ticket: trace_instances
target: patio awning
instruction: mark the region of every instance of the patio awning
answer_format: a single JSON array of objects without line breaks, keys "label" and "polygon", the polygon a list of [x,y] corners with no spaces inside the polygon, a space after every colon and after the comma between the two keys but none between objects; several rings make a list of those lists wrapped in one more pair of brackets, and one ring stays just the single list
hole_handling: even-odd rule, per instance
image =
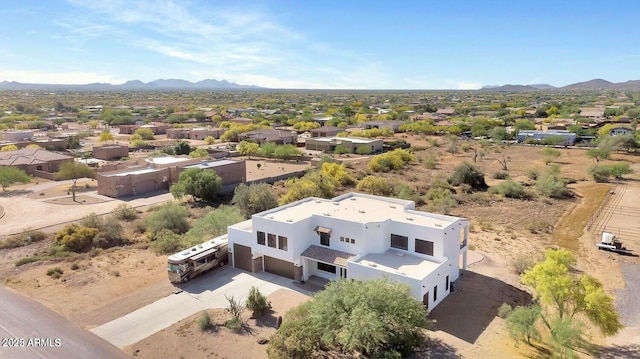
[{"label": "patio awning", "polygon": [[317,261],[326,263],[338,266],[346,267],[348,260],[356,256],[352,254],[331,249],[315,245],[312,245],[304,251],[300,256],[307,258]]},{"label": "patio awning", "polygon": [[315,227],[314,231],[318,233],[323,233],[330,234],[332,230],[329,228],[318,226],[316,227]]}]

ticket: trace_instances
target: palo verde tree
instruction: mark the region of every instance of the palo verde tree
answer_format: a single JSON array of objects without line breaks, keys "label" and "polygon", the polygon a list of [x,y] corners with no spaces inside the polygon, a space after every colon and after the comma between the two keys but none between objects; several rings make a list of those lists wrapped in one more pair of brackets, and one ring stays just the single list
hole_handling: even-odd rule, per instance
[{"label": "palo verde tree", "polygon": [[339,279],[327,285],[326,289],[318,293],[309,301],[287,313],[281,326],[269,341],[268,358],[306,358],[321,357],[328,350],[341,356],[346,354],[376,358],[395,358],[406,357],[417,347],[423,344],[426,339],[422,329],[429,326],[426,309],[422,303],[411,296],[408,286],[383,279],[363,281]]},{"label": "palo verde tree", "polygon": [[178,182],[170,187],[170,191],[175,198],[180,199],[185,196],[190,195],[195,201],[202,200],[206,202],[212,202],[222,186],[221,178],[212,170],[197,168],[189,168],[180,173]]},{"label": "palo verde tree", "polygon": [[[533,312],[548,332],[551,344],[561,357],[570,356],[574,350],[588,348],[583,332],[584,321],[589,322],[605,336],[615,335],[623,327],[613,304],[613,299],[604,292],[601,281],[585,273],[579,273],[574,267],[577,262],[569,251],[549,249],[545,251],[545,259],[537,264],[522,275],[522,282],[534,290],[536,303],[541,307]],[[532,311],[527,314],[532,316]]]},{"label": "palo verde tree", "polygon": [[24,171],[12,166],[0,166],[0,186],[2,186],[3,191],[7,191],[5,189],[15,183],[29,183],[30,179],[29,175]]},{"label": "palo verde tree", "polygon": [[71,190],[72,194],[72,198],[75,203],[76,199],[77,180],[81,178],[93,178],[95,174],[94,170],[92,168],[85,164],[73,162],[65,162],[60,166],[59,171],[55,174],[55,178],[59,180],[72,180],[72,186]]},{"label": "palo verde tree", "polygon": [[253,214],[277,207],[279,202],[272,192],[271,185],[264,183],[256,183],[248,185],[242,184],[236,187],[232,201],[232,202],[239,210],[245,218],[250,218]]}]

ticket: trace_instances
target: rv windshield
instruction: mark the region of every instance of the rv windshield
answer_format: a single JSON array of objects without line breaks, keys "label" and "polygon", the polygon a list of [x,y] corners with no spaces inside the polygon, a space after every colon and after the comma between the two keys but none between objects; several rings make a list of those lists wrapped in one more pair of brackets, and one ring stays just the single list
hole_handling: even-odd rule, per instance
[{"label": "rv windshield", "polygon": [[179,265],[175,264],[168,264],[168,271],[170,272],[177,273],[181,270],[180,269]]}]

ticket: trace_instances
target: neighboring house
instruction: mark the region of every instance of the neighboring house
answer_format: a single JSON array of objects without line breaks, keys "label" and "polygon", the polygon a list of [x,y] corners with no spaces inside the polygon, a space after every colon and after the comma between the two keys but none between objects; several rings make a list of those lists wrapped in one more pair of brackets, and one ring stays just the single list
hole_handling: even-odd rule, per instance
[{"label": "neighboring house", "polygon": [[371,153],[383,152],[383,139],[372,139],[349,137],[319,137],[317,138],[307,138],[305,144],[305,150],[319,151],[329,153],[333,153],[337,145],[343,145],[353,153],[355,153],[358,147],[363,146],[368,146]]},{"label": "neighboring house", "polygon": [[168,139],[183,139],[204,140],[206,137],[211,136],[217,139],[227,130],[221,128],[197,127],[195,128],[175,128],[167,129],[166,133]]},{"label": "neighboring house", "polygon": [[128,146],[113,144],[108,144],[106,145],[93,147],[92,152],[94,158],[108,161],[113,160],[118,160],[124,157],[129,157],[129,150]]},{"label": "neighboring house", "polygon": [[362,122],[359,126],[364,129],[370,129],[377,128],[381,129],[388,128],[395,132],[400,132],[399,127],[406,122],[399,120],[376,120],[372,121]]},{"label": "neighboring house", "polygon": [[239,134],[238,135],[238,142],[245,141],[256,143],[261,145],[268,142],[278,144],[296,144],[298,136],[296,131],[279,130],[267,128],[265,129],[260,129]]},{"label": "neighboring house", "polygon": [[69,162],[73,162],[74,158],[70,156],[48,151],[41,149],[27,148],[23,148],[18,150],[0,152],[0,166],[12,166],[22,170],[29,174],[34,176],[52,180],[55,178],[55,174],[63,163]]},{"label": "neighboring house", "polygon": [[446,116],[454,116],[458,114],[456,110],[453,108],[441,108],[436,111],[436,114]]},{"label": "neighboring house", "polygon": [[622,135],[633,134],[633,130],[629,128],[620,126],[622,127],[619,127],[613,128],[609,131],[609,135],[613,136]]},{"label": "neighboring house", "polygon": [[544,139],[549,137],[560,136],[564,137],[565,141],[559,145],[571,146],[575,144],[577,139],[577,135],[576,134],[566,130],[550,130],[546,131],[532,130],[522,130],[518,132],[516,139],[518,143],[524,142],[529,139],[536,141],[541,141]]},{"label": "neighboring house", "polygon": [[221,178],[223,186],[232,186],[244,182],[246,178],[246,162],[227,159],[215,160],[204,160],[185,157],[164,156],[146,159],[145,164],[113,171],[106,171],[95,173],[98,184],[98,194],[116,198],[131,195],[138,195],[162,189],[169,189],[170,185],[178,181],[180,172],[194,167],[214,170]]},{"label": "neighboring house", "polygon": [[604,116],[604,109],[602,108],[580,108],[580,111],[579,116],[587,118],[597,119],[605,117]]},{"label": "neighboring house", "polygon": [[459,278],[461,270],[466,270],[469,227],[469,221],[462,218],[416,211],[414,201],[355,193],[349,193],[330,199],[308,198],[253,215],[251,219],[228,227],[229,254],[234,266],[252,272],[266,271],[300,281],[308,280],[312,275],[331,280],[341,278],[370,279],[387,277],[408,285],[413,296],[422,302],[431,310],[450,293],[453,283]]},{"label": "neighboring house", "polygon": [[0,132],[1,139],[7,142],[12,142],[29,141],[34,135],[35,137],[35,131],[31,130],[27,131],[8,131]]},{"label": "neighboring house", "polygon": [[335,136],[340,133],[345,131],[345,129],[343,128],[332,126],[323,126],[318,128],[310,130],[311,137],[315,138],[318,137],[331,137]]}]

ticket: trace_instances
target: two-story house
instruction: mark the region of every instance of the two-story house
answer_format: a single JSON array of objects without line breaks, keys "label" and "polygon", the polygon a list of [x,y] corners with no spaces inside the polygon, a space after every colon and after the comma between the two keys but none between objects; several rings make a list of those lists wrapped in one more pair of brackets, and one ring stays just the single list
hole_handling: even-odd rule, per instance
[{"label": "two-story house", "polygon": [[332,280],[339,278],[368,279],[387,277],[409,285],[413,296],[432,309],[450,293],[453,283],[467,266],[468,220],[455,217],[424,212],[415,210],[415,203],[411,201],[356,193],[349,193],[330,199],[308,198],[253,215],[251,219],[228,227],[229,255],[234,266],[251,272],[266,271],[301,281],[316,276]]}]

